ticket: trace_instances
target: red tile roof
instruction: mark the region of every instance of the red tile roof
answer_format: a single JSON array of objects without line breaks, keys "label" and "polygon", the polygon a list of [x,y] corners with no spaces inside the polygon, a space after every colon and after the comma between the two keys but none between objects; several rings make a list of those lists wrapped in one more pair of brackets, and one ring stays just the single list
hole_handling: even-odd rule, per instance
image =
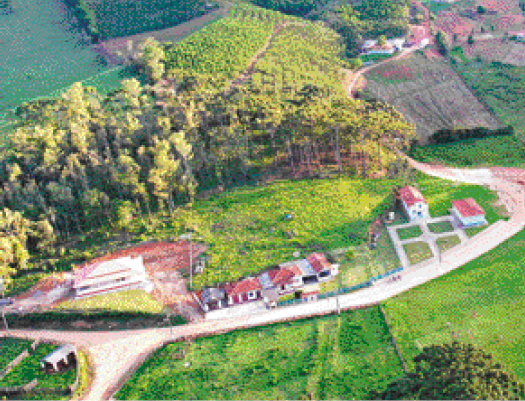
[{"label": "red tile roof", "polygon": [[467,198],[460,200],[454,200],[452,203],[455,208],[460,214],[463,218],[481,215],[485,215],[485,211],[482,208],[476,201],[475,199],[471,198]]},{"label": "red tile roof", "polygon": [[318,273],[326,269],[330,269],[331,264],[328,261],[325,255],[321,253],[313,253],[306,258],[314,270]]},{"label": "red tile roof", "polygon": [[289,283],[291,280],[295,275],[291,270],[282,268],[284,269],[279,269],[273,270],[268,272],[268,277],[269,275],[270,279],[274,285],[281,285]]},{"label": "red tile roof", "polygon": [[300,268],[296,265],[290,265],[284,268],[284,269],[289,271],[293,273],[294,276],[302,276],[302,272]]},{"label": "red tile roof", "polygon": [[233,283],[227,283],[224,287],[227,296],[234,296],[252,291],[262,290],[262,286],[258,278],[249,278]]},{"label": "red tile roof", "polygon": [[398,191],[398,196],[404,201],[407,206],[408,207],[409,207],[419,202],[426,202],[425,199],[419,190],[411,186],[405,186]]}]

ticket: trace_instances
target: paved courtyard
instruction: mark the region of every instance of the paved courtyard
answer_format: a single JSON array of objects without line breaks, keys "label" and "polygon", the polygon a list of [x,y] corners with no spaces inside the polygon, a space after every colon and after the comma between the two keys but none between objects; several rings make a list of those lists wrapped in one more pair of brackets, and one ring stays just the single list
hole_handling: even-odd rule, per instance
[{"label": "paved courtyard", "polygon": [[[408,223],[387,227],[388,232],[397,251],[402,267],[407,268],[411,266],[407,255],[404,248],[404,245],[417,242],[427,243],[432,253],[431,259],[440,257],[439,256],[440,251],[436,242],[439,238],[448,237],[453,235],[457,235],[462,244],[468,241],[468,237],[465,233],[463,229],[459,227],[458,223],[454,217],[449,215],[433,218],[421,219]],[[420,236],[404,240],[399,237],[398,230],[418,226],[422,232]],[[450,222],[454,230],[441,233],[434,233],[429,229],[428,224],[437,223],[441,223],[445,222]]]}]

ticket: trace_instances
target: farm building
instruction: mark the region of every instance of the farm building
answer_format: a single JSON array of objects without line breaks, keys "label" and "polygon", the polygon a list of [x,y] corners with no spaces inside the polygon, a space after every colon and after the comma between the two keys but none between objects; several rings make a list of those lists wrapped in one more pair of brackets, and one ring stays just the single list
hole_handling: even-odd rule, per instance
[{"label": "farm building", "polygon": [[415,220],[423,218],[430,218],[428,205],[425,199],[419,190],[411,186],[405,186],[397,191],[397,199],[401,202],[403,209],[410,220]]},{"label": "farm building", "polygon": [[71,284],[75,298],[80,298],[97,295],[110,292],[133,289],[143,289],[149,292],[153,289],[153,283],[147,279],[142,256],[137,258],[125,257],[89,265],[75,272]]},{"label": "farm building", "polygon": [[325,255],[321,253],[313,253],[305,259],[302,259],[285,263],[280,265],[280,268],[289,270],[295,275],[292,279],[292,286],[295,288],[308,284],[315,283],[322,281],[326,281],[332,278],[338,274],[339,264],[331,264],[327,259]]},{"label": "farm building", "polygon": [[361,46],[361,54],[392,54],[397,50],[401,51],[406,41],[406,38],[396,38],[392,39],[386,39],[386,45],[380,47],[377,40],[366,40]]},{"label": "farm building", "polygon": [[470,227],[474,227],[483,225],[488,224],[485,218],[485,212],[481,206],[472,198],[465,198],[467,199],[457,200],[453,200],[452,214],[459,220],[460,226],[466,228]]},{"label": "farm building", "polygon": [[40,362],[42,369],[44,369],[47,374],[51,373],[58,372],[76,365],[76,347],[72,345],[65,345],[55,350],[44,358]]},{"label": "farm building", "polygon": [[246,302],[258,300],[262,297],[261,291],[263,288],[258,278],[249,277],[243,280],[239,281],[235,283],[227,283],[224,287],[227,299],[228,299],[228,305],[232,305],[239,304]]}]

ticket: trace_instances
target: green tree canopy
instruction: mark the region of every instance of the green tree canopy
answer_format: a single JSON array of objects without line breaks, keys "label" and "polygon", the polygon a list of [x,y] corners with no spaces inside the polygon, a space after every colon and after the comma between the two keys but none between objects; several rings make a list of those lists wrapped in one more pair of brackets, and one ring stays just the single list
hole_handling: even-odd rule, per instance
[{"label": "green tree canopy", "polygon": [[382,399],[393,400],[404,399],[427,400],[454,400],[485,399],[512,400],[525,398],[525,384],[518,381],[515,375],[506,371],[501,364],[496,362],[491,355],[472,345],[455,341],[451,344],[435,345],[424,348],[421,354],[414,358],[416,367],[414,372],[409,373],[403,378],[391,383],[383,393],[371,393],[371,399]]}]

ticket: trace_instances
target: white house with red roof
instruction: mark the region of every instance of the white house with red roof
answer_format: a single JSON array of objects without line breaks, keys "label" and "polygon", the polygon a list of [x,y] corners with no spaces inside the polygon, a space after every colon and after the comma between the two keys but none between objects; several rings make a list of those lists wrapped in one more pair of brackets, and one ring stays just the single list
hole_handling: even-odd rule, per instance
[{"label": "white house with red roof", "polygon": [[331,264],[323,253],[316,252],[310,255],[306,258],[285,263],[280,265],[281,268],[289,270],[294,273],[294,277],[292,280],[292,286],[296,288],[305,285],[329,280],[339,273],[339,264]]},{"label": "white house with red roof", "polygon": [[419,190],[411,186],[405,186],[397,191],[397,197],[400,201],[406,214],[411,221],[424,218],[430,218],[429,209],[428,205],[425,199]]},{"label": "white house with red roof", "polygon": [[477,203],[475,199],[471,198],[468,198],[460,200],[453,200],[452,214],[459,220],[460,226],[466,228],[479,226],[488,224],[485,217],[485,212],[481,206]]},{"label": "white house with red roof", "polygon": [[246,302],[258,300],[262,298],[261,291],[263,288],[258,278],[250,277],[245,279],[234,283],[227,283],[224,287],[226,297],[228,301],[228,305],[240,304]]},{"label": "white house with red roof", "polygon": [[146,273],[142,257],[140,256],[136,258],[127,257],[91,264],[73,273],[72,278],[72,287],[75,298],[82,298],[107,293],[124,290],[135,289],[143,289],[149,292],[153,289],[153,283],[147,279]]}]

